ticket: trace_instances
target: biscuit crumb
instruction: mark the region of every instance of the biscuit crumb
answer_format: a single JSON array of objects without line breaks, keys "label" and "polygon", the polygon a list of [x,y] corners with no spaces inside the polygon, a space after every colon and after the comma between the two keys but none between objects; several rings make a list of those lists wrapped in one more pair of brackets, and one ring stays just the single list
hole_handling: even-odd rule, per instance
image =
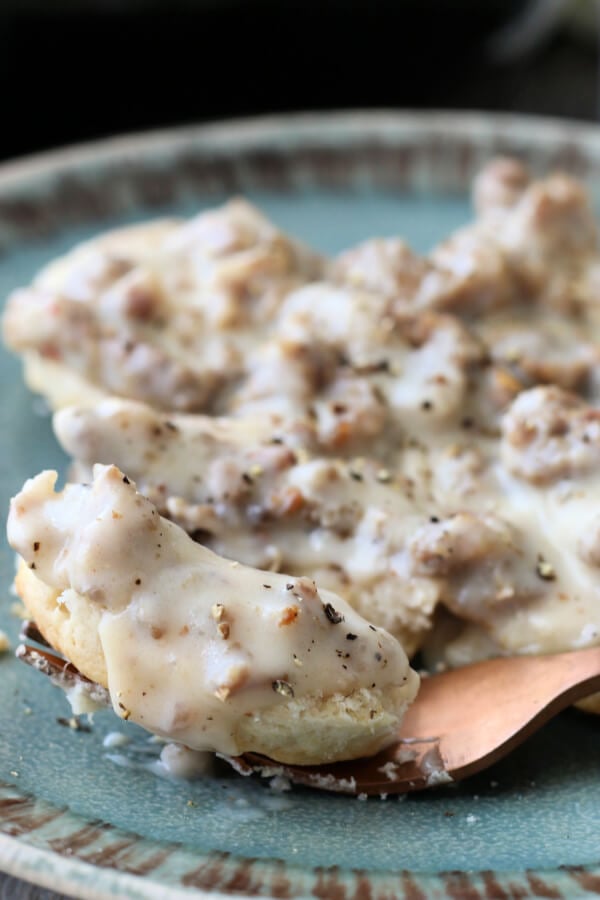
[{"label": "biscuit crumb", "polygon": [[20,601],[16,601],[11,604],[10,608],[10,612],[13,616],[22,620],[25,620],[29,618],[29,614],[24,604]]}]

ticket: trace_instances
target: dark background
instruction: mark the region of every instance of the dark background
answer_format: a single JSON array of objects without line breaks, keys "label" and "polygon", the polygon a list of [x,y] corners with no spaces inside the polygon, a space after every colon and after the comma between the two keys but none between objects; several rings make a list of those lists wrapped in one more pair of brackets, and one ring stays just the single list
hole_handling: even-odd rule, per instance
[{"label": "dark background", "polygon": [[[0,82],[3,86],[0,158],[7,158],[60,145],[121,132],[244,115],[295,110],[368,107],[508,110],[594,120],[598,114],[598,60],[593,16],[588,16],[585,28],[566,8],[561,18],[537,25],[519,49],[522,17],[531,14],[532,0],[379,0],[345,2],[333,0],[188,0],[111,2],[0,0]],[[513,28],[512,36],[501,38],[505,28]]]}]

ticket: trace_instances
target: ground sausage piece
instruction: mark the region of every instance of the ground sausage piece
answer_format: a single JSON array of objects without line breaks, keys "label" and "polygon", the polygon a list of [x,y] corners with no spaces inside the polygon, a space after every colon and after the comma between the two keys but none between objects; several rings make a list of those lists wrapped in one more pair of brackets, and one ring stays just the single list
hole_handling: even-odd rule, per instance
[{"label": "ground sausage piece", "polygon": [[500,210],[505,210],[514,206],[520,198],[530,182],[530,174],[524,164],[517,159],[505,157],[498,157],[490,161],[479,173],[474,180],[473,187],[473,203],[479,216]]},{"label": "ground sausage piece", "polygon": [[545,386],[526,391],[519,395],[503,418],[501,452],[503,463],[511,473],[531,483],[541,485],[587,473],[600,463],[600,412],[576,396],[554,386]]},{"label": "ground sausage piece", "polygon": [[496,557],[514,549],[510,527],[505,523],[494,517],[482,517],[470,512],[463,512],[441,521],[428,523],[415,534],[410,545],[414,570],[418,575],[447,576],[463,570],[467,566],[479,564],[488,557]]}]

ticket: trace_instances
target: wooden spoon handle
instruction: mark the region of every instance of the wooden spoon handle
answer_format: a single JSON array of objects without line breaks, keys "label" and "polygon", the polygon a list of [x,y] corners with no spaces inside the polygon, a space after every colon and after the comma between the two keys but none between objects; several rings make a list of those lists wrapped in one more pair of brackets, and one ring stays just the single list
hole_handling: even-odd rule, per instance
[{"label": "wooden spoon handle", "polygon": [[[528,657],[494,660],[454,672],[430,687],[428,678],[423,681],[422,690],[412,716],[410,709],[403,723],[401,734],[419,733],[420,724],[431,727],[430,721],[423,722],[431,706],[439,710],[440,753],[446,770],[457,780],[477,772],[499,760],[558,713],[576,701],[600,689],[600,647],[544,657]],[[446,715],[445,710],[453,695],[460,696],[461,717]]]}]

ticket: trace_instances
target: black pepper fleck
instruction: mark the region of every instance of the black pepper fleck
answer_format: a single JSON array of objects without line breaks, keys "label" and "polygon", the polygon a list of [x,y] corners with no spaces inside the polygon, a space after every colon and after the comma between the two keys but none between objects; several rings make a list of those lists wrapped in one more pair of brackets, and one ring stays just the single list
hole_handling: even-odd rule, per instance
[{"label": "black pepper fleck", "polygon": [[358,636],[357,635],[352,633],[348,633],[346,636],[346,639],[350,641],[352,641],[356,640]]},{"label": "black pepper fleck", "polygon": [[122,480],[123,482],[124,483],[128,485],[131,483],[127,476],[125,475],[124,475]]},{"label": "black pepper fleck", "polygon": [[71,730],[84,732],[86,733],[90,733],[92,729],[89,725],[82,723],[78,717],[74,716],[68,718],[58,716],[56,720],[59,725],[70,728]]},{"label": "black pepper fleck", "polygon": [[294,691],[291,685],[286,681],[278,679],[272,682],[272,688],[275,692],[280,694],[280,695],[292,698],[294,697]]},{"label": "black pepper fleck", "polygon": [[344,616],[337,612],[330,602],[323,605],[324,612],[328,620],[333,624],[338,624],[344,621]]}]

